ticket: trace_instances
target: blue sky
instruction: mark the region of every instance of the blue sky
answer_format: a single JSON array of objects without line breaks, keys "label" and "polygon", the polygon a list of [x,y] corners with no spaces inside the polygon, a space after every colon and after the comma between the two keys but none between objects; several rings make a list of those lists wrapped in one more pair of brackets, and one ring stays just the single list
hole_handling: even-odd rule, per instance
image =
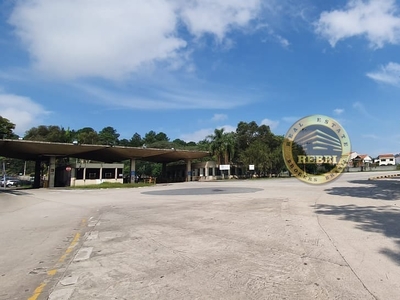
[{"label": "blue sky", "polygon": [[176,138],[197,142],[221,127],[232,131],[240,121],[269,125],[275,134],[284,134],[297,119],[313,114],[323,114],[337,119],[346,129],[351,139],[353,151],[374,156],[384,153],[400,153],[399,117],[400,73],[400,2],[392,0],[348,1],[240,0],[124,0],[116,1],[100,0],[2,0],[0,4],[0,114],[16,124],[16,132],[21,135],[29,128],[40,125],[56,125],[73,128],[92,127],[98,131],[109,125],[115,127],[123,138],[129,138],[136,132],[142,135],[151,130],[165,132],[172,140]]}]

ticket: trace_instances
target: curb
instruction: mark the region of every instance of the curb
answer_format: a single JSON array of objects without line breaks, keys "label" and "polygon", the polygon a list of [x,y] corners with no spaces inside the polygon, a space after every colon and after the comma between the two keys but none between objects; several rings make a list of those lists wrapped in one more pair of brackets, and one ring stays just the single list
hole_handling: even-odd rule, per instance
[{"label": "curb", "polygon": [[395,174],[385,175],[373,177],[368,178],[368,180],[375,180],[385,178],[387,178],[400,177],[400,173]]}]

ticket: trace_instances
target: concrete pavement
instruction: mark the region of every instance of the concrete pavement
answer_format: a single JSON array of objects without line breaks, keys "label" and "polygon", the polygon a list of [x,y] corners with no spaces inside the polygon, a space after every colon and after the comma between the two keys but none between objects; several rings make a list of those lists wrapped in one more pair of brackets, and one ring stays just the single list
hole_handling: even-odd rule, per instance
[{"label": "concrete pavement", "polygon": [[0,216],[1,258],[0,274],[1,286],[0,299],[194,299],[396,299],[400,293],[400,209],[400,181],[395,179],[368,181],[368,173],[345,174],[329,185],[309,186],[294,179],[279,179],[215,182],[196,182],[156,186],[151,188],[83,191],[79,190],[34,190],[18,195],[0,193]]}]

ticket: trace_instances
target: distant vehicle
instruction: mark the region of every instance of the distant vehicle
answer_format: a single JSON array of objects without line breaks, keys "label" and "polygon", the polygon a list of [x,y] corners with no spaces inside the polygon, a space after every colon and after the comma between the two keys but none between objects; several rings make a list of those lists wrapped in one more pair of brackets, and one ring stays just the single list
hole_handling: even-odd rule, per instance
[{"label": "distant vehicle", "polygon": [[[6,183],[6,187],[15,187],[19,185],[19,181],[18,179],[10,178],[6,178]],[[2,179],[1,178],[0,187],[4,187],[4,179]]]},{"label": "distant vehicle", "polygon": [[15,187],[19,185],[19,180],[17,179],[10,179],[6,181],[6,186],[9,187]]}]

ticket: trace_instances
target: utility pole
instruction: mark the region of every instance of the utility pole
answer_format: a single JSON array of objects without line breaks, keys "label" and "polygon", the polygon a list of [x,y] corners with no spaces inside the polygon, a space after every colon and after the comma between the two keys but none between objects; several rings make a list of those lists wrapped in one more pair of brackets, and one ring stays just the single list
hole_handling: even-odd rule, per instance
[{"label": "utility pole", "polygon": [[3,158],[3,181],[4,189],[6,189],[6,174],[5,165],[5,161]]}]

